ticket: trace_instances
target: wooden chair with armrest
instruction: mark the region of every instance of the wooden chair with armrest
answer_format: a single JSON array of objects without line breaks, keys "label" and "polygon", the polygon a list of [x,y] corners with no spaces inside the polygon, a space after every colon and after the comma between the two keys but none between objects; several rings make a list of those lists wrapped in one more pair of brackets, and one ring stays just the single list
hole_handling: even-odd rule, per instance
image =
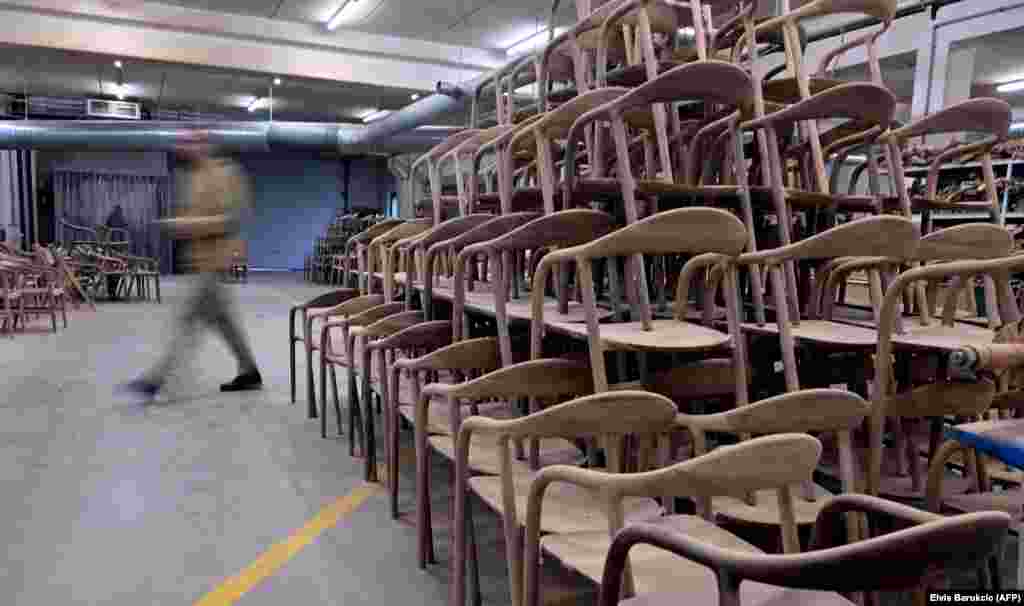
[{"label": "wooden chair with armrest", "polygon": [[[820,442],[806,434],[778,434],[749,440],[736,445],[722,446],[702,456],[654,470],[631,473],[609,473],[560,465],[542,469],[530,485],[527,509],[523,606],[539,606],[542,602],[537,572],[541,553],[549,555],[596,584],[601,582],[607,556],[615,536],[624,525],[623,501],[629,497],[688,496],[707,503],[714,496],[729,495],[740,498],[748,492],[775,491],[780,511],[793,512],[790,486],[808,481],[822,452]],[[624,595],[670,592],[687,594],[692,603],[706,603],[717,591],[713,579],[700,568],[680,565],[669,553],[649,549],[634,551],[623,579]],[[548,513],[547,493],[563,483],[591,491],[606,510],[607,527],[599,530],[541,535],[541,522]],[[714,523],[714,511],[702,507],[696,515],[664,515],[647,522],[667,533],[678,533],[740,553],[761,553],[758,548]],[[850,604],[837,594],[796,595],[788,604]],[[782,536],[795,536],[796,529],[791,514],[784,517]],[[798,546],[787,541],[787,548],[796,552]]]},{"label": "wooden chair with armrest", "polygon": [[[622,600],[623,574],[633,554],[645,550],[677,558],[676,572],[681,575],[683,567],[702,573],[705,599],[698,603],[725,606],[768,604],[821,603],[800,590],[832,591],[846,593],[914,590],[914,605],[926,604],[926,590],[951,571],[976,567],[1000,549],[1010,521],[1007,514],[993,511],[945,518],[903,505],[863,495],[842,495],[831,499],[818,516],[810,549],[806,553],[777,555],[745,553],[651,524],[638,524],[625,527],[612,542],[603,572],[600,606],[653,606],[678,603],[682,596],[694,600],[693,588],[687,587],[686,593],[657,591]],[[844,543],[841,537],[842,518],[852,512],[864,513],[874,520],[909,527],[880,536]]]}]

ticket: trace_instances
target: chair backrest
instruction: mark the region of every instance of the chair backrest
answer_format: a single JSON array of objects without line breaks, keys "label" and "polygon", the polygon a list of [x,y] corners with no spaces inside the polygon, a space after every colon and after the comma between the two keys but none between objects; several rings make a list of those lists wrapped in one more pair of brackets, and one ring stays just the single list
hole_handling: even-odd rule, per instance
[{"label": "chair backrest", "polygon": [[492,398],[513,399],[521,397],[547,399],[593,393],[591,373],[587,366],[574,361],[561,359],[547,359],[545,360],[533,360],[501,368],[468,382],[459,385],[456,390],[447,393],[450,397],[475,400]]}]

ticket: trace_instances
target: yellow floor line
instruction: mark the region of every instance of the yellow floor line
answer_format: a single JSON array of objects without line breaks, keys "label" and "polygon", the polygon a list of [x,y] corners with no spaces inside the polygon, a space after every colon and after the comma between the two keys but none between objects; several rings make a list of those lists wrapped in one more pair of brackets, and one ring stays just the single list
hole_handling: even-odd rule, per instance
[{"label": "yellow floor line", "polygon": [[193,606],[228,606],[234,603],[263,580],[275,572],[304,548],[314,541],[316,537],[326,530],[334,526],[344,517],[354,512],[365,500],[378,491],[380,487],[374,484],[363,484],[350,493],[324,508],[312,519],[286,539],[274,545],[247,567],[234,576],[225,580],[216,588],[197,601]]}]

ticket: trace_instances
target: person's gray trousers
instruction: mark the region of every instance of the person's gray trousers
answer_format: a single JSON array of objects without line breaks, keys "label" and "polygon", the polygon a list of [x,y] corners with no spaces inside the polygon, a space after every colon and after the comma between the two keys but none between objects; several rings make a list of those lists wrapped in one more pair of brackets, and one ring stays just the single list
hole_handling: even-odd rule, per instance
[{"label": "person's gray trousers", "polygon": [[193,347],[198,344],[199,330],[204,327],[213,331],[223,338],[237,360],[240,374],[256,370],[256,365],[248,339],[241,325],[230,291],[222,283],[217,272],[205,272],[190,277],[194,282],[193,289],[174,327],[171,343],[162,358],[146,375],[147,381],[161,386]]}]

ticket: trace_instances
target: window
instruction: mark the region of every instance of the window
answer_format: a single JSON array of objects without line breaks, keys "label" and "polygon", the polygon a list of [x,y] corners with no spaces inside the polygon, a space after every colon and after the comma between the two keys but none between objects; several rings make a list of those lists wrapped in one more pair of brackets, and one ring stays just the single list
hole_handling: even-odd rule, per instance
[{"label": "window", "polygon": [[386,210],[386,216],[390,218],[395,218],[399,217],[400,212],[399,199],[397,192],[391,192],[389,197],[389,201],[388,206]]}]

